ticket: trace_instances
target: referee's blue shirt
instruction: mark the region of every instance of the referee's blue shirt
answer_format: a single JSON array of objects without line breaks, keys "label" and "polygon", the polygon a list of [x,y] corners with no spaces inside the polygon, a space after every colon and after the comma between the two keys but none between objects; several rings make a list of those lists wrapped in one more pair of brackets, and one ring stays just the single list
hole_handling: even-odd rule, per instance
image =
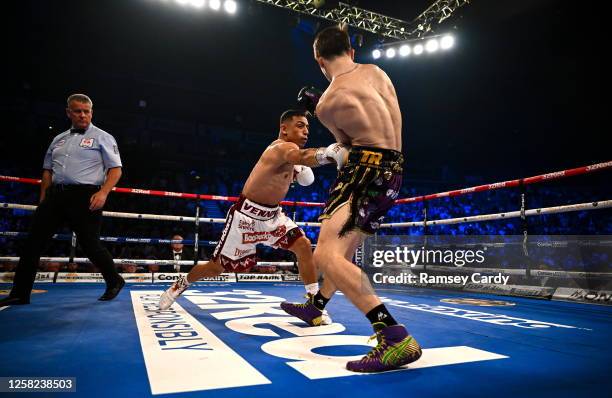
[{"label": "referee's blue shirt", "polygon": [[116,141],[112,135],[90,124],[83,134],[75,133],[69,130],[60,134],[53,139],[44,157],[43,169],[52,170],[52,184],[103,185],[107,169],[123,166],[122,165]]}]

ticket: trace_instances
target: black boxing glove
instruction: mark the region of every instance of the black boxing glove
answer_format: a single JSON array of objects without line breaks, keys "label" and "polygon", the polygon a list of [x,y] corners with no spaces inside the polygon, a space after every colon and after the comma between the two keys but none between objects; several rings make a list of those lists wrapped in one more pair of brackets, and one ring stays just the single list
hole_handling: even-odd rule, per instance
[{"label": "black boxing glove", "polygon": [[316,116],[315,111],[317,105],[323,93],[323,92],[316,88],[312,86],[307,86],[302,88],[298,94],[297,101],[298,105],[303,108],[313,116]]}]

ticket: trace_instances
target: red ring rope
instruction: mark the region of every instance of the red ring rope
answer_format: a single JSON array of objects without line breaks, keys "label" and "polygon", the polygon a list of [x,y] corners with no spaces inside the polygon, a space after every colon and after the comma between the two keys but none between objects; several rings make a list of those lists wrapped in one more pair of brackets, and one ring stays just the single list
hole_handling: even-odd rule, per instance
[{"label": "red ring rope", "polygon": [[[540,183],[545,181],[586,174],[601,170],[612,168],[612,161],[606,162],[534,176],[530,177],[482,185],[450,191],[396,200],[396,204],[420,202],[439,198],[459,196],[472,193],[519,186],[521,183],[525,185]],[[190,199],[215,200],[236,202],[239,198],[235,196],[226,196],[186,193],[130,188],[124,188],[116,187],[112,190],[119,193],[126,193],[157,196],[183,198]],[[37,179],[0,175],[0,181],[16,182],[36,185],[40,184],[41,180]],[[294,201],[283,201],[279,204],[289,206],[316,207],[323,207],[325,203]]]}]

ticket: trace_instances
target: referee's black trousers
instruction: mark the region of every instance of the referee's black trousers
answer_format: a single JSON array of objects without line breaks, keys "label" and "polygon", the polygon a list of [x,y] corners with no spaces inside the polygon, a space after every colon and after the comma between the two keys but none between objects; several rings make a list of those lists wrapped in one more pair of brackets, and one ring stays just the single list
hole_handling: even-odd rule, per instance
[{"label": "referee's black trousers", "polygon": [[47,247],[52,236],[65,221],[77,236],[78,242],[86,255],[90,260],[101,272],[108,287],[119,283],[120,277],[115,268],[112,257],[107,249],[100,244],[100,231],[102,219],[102,210],[93,211],[89,210],[91,196],[98,191],[99,187],[88,185],[71,185],[67,186],[52,186],[47,190],[45,198],[35,211],[29,233],[21,252],[20,260],[16,269],[13,287],[10,296],[29,300],[41,255]]}]

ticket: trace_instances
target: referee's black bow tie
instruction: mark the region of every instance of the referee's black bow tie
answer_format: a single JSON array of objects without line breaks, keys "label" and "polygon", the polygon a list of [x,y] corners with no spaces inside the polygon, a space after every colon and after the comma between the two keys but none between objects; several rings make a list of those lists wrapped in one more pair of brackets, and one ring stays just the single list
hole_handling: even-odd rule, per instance
[{"label": "referee's black bow tie", "polygon": [[84,129],[79,129],[73,128],[69,131],[72,133],[80,134],[84,134],[86,130]]}]

